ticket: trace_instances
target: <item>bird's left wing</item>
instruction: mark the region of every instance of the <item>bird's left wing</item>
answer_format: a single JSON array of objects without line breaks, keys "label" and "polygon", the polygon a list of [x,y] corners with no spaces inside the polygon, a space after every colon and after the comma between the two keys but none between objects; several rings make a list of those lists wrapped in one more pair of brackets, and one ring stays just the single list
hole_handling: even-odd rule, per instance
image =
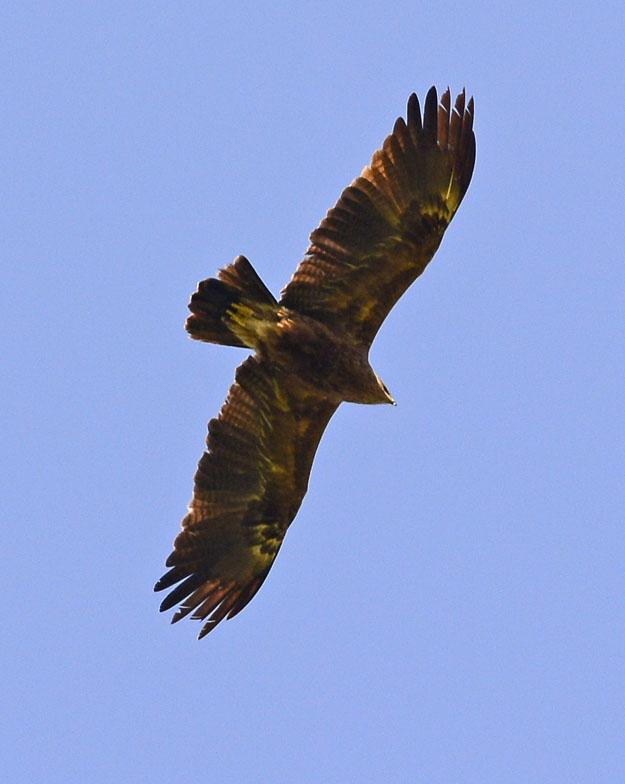
[{"label": "bird's left wing", "polygon": [[336,205],[313,233],[306,255],[282,293],[281,305],[313,317],[369,346],[391,307],[432,258],[469,185],[475,160],[475,140],[473,132],[473,99],[465,106],[464,90],[451,110],[449,89],[444,94],[439,105],[435,87],[427,94],[422,122],[418,100],[414,94],[409,98],[407,120],[398,119],[393,131],[358,178],[344,191]]},{"label": "bird's left wing", "polygon": [[319,440],[336,406],[289,383],[266,361],[251,355],[237,370],[236,378],[218,417],[209,423],[207,450],[199,461],[191,503],[166,565],[171,568],[155,585],[157,591],[177,585],[162,602],[161,611],[180,604],[172,623],[193,612],[194,619],[207,620],[198,636],[203,637],[225,617],[231,618],[247,604],[261,586],[276,556],[288,527],[298,510],[306,490],[313,459]]}]

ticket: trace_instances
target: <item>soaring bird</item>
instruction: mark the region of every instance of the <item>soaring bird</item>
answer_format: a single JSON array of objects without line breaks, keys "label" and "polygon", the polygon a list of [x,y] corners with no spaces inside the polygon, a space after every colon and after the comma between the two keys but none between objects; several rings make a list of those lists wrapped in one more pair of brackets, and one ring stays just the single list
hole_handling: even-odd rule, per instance
[{"label": "soaring bird", "polygon": [[439,101],[434,86],[426,95],[423,116],[415,93],[408,100],[406,120],[400,118],[370,163],[343,193],[312,235],[305,256],[277,302],[243,255],[199,285],[190,302],[186,330],[195,340],[254,349],[236,371],[235,380],[217,417],[208,422],[207,448],[198,463],[192,498],[166,565],[169,569],[154,586],[156,591],[173,588],[161,604],[161,612],[178,605],[172,623],[188,615],[205,622],[198,636],[202,638],[226,617],[230,619],[246,606],[265,580],[306,492],[314,455],[328,421],[341,403],[395,403],[386,386],[369,364],[368,355],[374,337],[393,305],[431,260],[469,185],[475,161],[474,104],[461,91],[452,110],[449,88]]}]

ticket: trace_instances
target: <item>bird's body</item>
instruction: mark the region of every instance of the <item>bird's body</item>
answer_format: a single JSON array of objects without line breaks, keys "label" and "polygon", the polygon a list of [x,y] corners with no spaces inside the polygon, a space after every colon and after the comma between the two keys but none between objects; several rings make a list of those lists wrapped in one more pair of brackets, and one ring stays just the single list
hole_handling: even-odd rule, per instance
[{"label": "bird's body", "polygon": [[389,391],[368,362],[369,347],[389,309],[430,261],[469,184],[475,156],[472,100],[465,109],[464,91],[451,111],[449,90],[438,103],[434,87],[428,94],[422,123],[416,95],[409,99],[407,123],[400,119],[373,161],[342,195],[338,203],[312,235],[309,250],[277,302],[242,255],[213,278],[201,282],[191,300],[186,329],[194,339],[254,349],[236,372],[235,382],[218,417],[209,422],[207,449],[199,462],[192,501],[167,563],[170,569],[156,585],[156,591],[175,586],[161,605],[162,611],[180,603],[174,622],[192,612],[195,619],[208,619],[199,636],[203,636],[225,617],[232,617],[248,603],[263,582],[304,497],[316,448],[331,416],[341,402],[394,403]]},{"label": "bird's body", "polygon": [[393,402],[380,383],[368,360],[368,347],[359,343],[355,343],[347,336],[337,333],[315,319],[284,308],[279,308],[277,321],[273,327],[260,335],[258,342],[254,346],[259,357],[267,360],[282,374],[291,388],[300,387],[302,392],[321,397],[331,402],[380,403]]}]

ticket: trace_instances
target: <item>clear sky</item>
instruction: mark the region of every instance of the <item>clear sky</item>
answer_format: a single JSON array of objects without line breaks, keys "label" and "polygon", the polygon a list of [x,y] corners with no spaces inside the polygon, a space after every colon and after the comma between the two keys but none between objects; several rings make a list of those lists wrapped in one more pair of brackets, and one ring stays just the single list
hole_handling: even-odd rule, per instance
[{"label": "clear sky", "polygon": [[[502,784],[625,781],[624,373],[623,199],[625,192],[624,14],[621,3],[423,3],[401,2],[8,3],[2,18],[2,155],[3,507],[3,770],[12,783],[137,782]],[[209,418],[216,414],[244,352],[191,342],[181,327],[195,283],[244,252],[275,293],[287,281],[306,248],[308,235],[391,129],[411,90],[423,97],[431,84],[476,95],[477,160],[473,182],[435,260],[395,308],[372,347],[372,362],[398,401],[398,408],[342,406],[322,439],[307,497],[266,584],[244,612],[199,643],[192,621],[170,626],[153,591],[188,501]]]}]

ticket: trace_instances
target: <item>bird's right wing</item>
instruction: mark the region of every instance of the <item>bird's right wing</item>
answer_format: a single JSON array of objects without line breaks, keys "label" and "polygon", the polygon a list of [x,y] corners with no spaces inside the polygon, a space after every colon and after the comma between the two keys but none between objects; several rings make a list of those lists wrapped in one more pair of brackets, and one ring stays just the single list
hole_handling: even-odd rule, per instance
[{"label": "bird's right wing", "polygon": [[372,161],[342,194],[336,205],[311,235],[311,243],[303,260],[282,293],[281,305],[313,317],[369,346],[387,314],[400,296],[424,269],[433,256],[469,185],[475,160],[475,140],[473,132],[473,99],[465,105],[464,90],[458,97],[452,110],[449,89],[438,104],[436,89],[432,87],[426,98],[423,121],[416,95],[410,96],[406,121],[398,118],[392,133],[373,157]]},{"label": "bird's right wing", "polygon": [[321,435],[337,406],[289,383],[266,361],[251,355],[237,370],[236,378],[218,417],[209,422],[207,450],[199,461],[191,503],[166,565],[171,568],[155,585],[157,591],[177,585],[162,602],[161,611],[180,604],[172,623],[193,612],[193,618],[203,620],[210,616],[198,636],[203,637],[225,617],[231,618],[249,602],[262,584],[276,556],[288,527],[298,510],[306,490],[313,460]]}]

